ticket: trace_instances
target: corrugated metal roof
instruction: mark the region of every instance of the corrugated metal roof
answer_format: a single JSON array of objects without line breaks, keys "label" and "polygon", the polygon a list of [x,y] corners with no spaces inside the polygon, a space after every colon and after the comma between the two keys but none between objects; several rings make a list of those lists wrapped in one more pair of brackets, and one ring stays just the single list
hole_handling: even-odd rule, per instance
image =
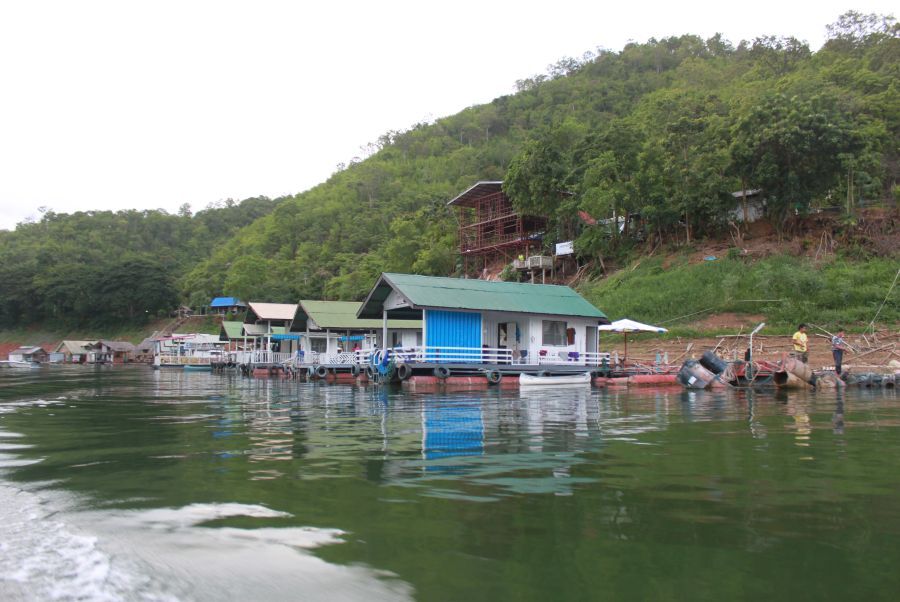
[{"label": "corrugated metal roof", "polygon": [[[298,307],[295,322],[301,322],[306,320],[307,316],[321,329],[366,330],[377,330],[383,328],[382,318],[372,319],[363,319],[356,317],[362,303],[358,302],[324,301],[316,300],[301,300]],[[400,320],[388,319],[388,329],[422,329],[421,320]],[[302,329],[295,326],[295,330]]]},{"label": "corrugated metal roof", "polygon": [[250,302],[249,307],[256,315],[261,320],[284,320],[288,321],[292,320],[296,312],[297,304],[286,304],[270,303]]},{"label": "corrugated metal roof", "polygon": [[270,332],[267,324],[243,324],[243,329],[247,336],[260,336],[271,333],[283,334],[286,329],[284,326],[273,326]]},{"label": "corrugated metal roof", "polygon": [[131,342],[124,341],[101,340],[94,344],[97,345],[102,344],[114,351],[121,352],[126,352],[131,353],[135,351],[135,347]]},{"label": "corrugated metal roof", "polygon": [[211,300],[210,307],[214,308],[221,307],[244,306],[246,305],[238,299],[234,297],[218,297]]},{"label": "corrugated metal roof", "polygon": [[604,323],[608,322],[605,315],[575,291],[567,286],[485,281],[481,280],[384,273],[369,295],[359,313],[361,318],[374,317],[381,313],[383,303],[392,288],[416,308],[466,309],[470,310],[572,316],[596,318]]},{"label": "corrugated metal roof", "polygon": [[240,321],[222,321],[222,328],[224,331],[227,339],[238,339],[242,338],[244,324]]},{"label": "corrugated metal roof", "polygon": [[21,346],[14,350],[9,353],[10,355],[14,354],[19,355],[29,355],[34,354],[41,351],[44,351],[42,347],[38,346]]},{"label": "corrugated metal roof", "polygon": [[469,188],[447,203],[449,205],[470,206],[475,199],[491,194],[494,194],[502,191],[502,181],[480,181]]},{"label": "corrugated metal roof", "polygon": [[85,354],[89,351],[85,348],[95,343],[95,341],[63,340],[56,348],[55,353],[63,352],[75,355]]}]

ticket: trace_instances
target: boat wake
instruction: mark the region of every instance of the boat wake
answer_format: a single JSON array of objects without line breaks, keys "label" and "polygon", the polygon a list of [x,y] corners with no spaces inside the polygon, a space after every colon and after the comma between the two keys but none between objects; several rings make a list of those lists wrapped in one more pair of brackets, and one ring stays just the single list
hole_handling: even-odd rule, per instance
[{"label": "boat wake", "polygon": [[[344,543],[341,530],[289,525],[273,526],[273,522],[292,519],[292,515],[259,505],[232,503],[192,503],[181,507],[138,510],[77,510],[86,504],[49,483],[21,485],[8,479],[10,472],[41,459],[26,459],[16,453],[29,446],[19,434],[0,430],[0,600],[11,602],[36,600],[113,602],[118,601],[165,602],[177,600],[412,600],[412,588],[393,574],[362,566],[345,566],[328,563],[309,552],[317,547]],[[226,519],[241,519],[241,527],[216,524]],[[5,404],[4,413],[25,405],[42,402]]]}]

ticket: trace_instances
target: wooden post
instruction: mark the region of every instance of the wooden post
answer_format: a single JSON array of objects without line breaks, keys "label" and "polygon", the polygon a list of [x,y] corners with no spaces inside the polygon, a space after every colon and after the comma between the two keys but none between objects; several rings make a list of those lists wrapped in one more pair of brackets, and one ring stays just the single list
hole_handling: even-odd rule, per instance
[{"label": "wooden post", "polygon": [[382,333],[383,337],[382,342],[382,349],[387,349],[388,347],[387,341],[388,327],[388,320],[387,309],[383,307],[383,318]]}]

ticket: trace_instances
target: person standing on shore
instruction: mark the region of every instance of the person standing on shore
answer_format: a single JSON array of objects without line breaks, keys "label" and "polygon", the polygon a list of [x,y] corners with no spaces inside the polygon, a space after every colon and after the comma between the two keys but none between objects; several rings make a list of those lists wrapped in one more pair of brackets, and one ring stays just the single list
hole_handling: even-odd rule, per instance
[{"label": "person standing on shore", "polygon": [[844,351],[848,348],[845,339],[844,340],[845,334],[842,328],[839,328],[836,335],[832,337],[832,350],[835,366],[835,373],[840,377],[842,373],[842,359]]},{"label": "person standing on shore", "polygon": [[808,363],[808,337],[806,333],[806,323],[802,323],[798,326],[798,330],[792,337],[793,349],[796,357],[805,363]]}]

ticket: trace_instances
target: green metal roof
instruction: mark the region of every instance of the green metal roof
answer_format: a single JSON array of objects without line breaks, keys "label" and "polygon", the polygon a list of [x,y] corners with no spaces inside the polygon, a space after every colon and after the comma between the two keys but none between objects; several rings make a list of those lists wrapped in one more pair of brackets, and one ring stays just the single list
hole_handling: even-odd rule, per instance
[{"label": "green metal roof", "polygon": [[223,321],[222,326],[226,339],[231,340],[239,339],[243,337],[243,323],[240,321]]},{"label": "green metal roof", "polygon": [[[376,319],[359,319],[357,314],[362,304],[358,302],[300,300],[294,319],[294,330],[304,330],[306,318],[310,318],[321,329],[352,330],[378,330],[384,327],[380,311]],[[421,320],[406,320],[388,319],[388,329],[422,329]]]},{"label": "green metal roof", "polygon": [[[568,286],[502,282],[402,274],[384,273],[369,294],[358,314],[361,318],[371,318],[381,315],[383,303],[392,289],[398,293],[415,309],[433,308],[572,316],[596,318],[603,323],[608,323],[608,317]],[[404,317],[411,314],[401,309],[391,313]]]}]

